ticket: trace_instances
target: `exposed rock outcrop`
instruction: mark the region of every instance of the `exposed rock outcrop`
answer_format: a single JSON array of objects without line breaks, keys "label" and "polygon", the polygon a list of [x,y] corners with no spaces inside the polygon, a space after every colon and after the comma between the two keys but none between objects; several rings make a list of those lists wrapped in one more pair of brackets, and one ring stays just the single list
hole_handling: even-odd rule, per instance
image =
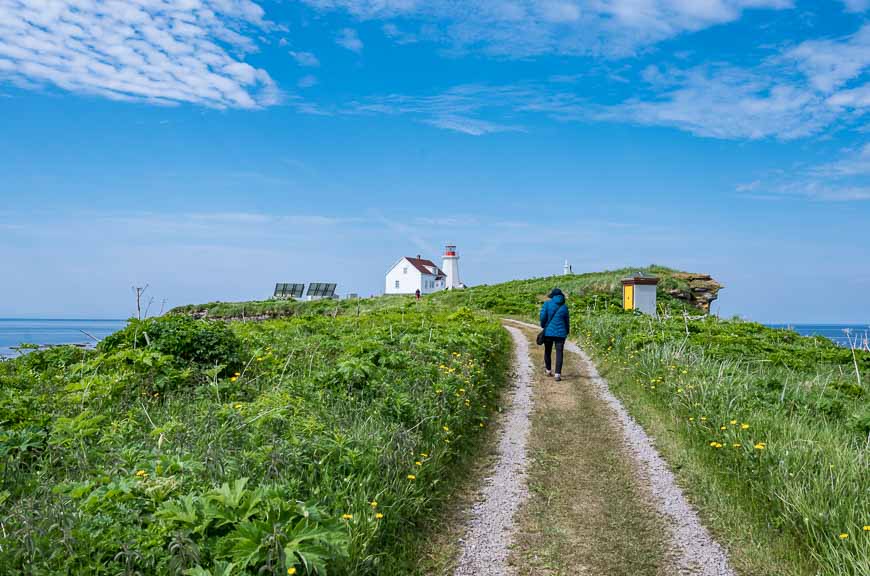
[{"label": "exposed rock outcrop", "polygon": [[686,281],[688,285],[688,290],[680,288],[667,290],[669,294],[678,299],[683,300],[702,310],[706,313],[709,313],[712,302],[718,298],[718,292],[725,287],[715,281],[710,275],[687,273],[675,273],[674,277],[678,279]]}]

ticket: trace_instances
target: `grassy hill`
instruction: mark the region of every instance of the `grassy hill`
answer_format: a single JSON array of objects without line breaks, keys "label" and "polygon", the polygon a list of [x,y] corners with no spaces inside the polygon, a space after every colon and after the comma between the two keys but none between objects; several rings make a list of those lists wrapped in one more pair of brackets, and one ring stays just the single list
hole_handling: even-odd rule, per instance
[{"label": "grassy hill", "polygon": [[870,432],[870,354],[843,349],[826,340],[702,314],[693,295],[697,277],[661,267],[642,269],[660,276],[658,320],[621,310],[620,279],[636,269],[518,281],[432,295],[423,299],[389,297],[351,301],[215,303],[177,308],[163,318],[134,323],[92,351],[59,347],[0,364],[0,572],[40,574],[276,574],[280,573],[407,574],[416,568],[415,553],[493,415],[507,372],[510,349],[497,317],[511,316],[534,321],[548,290],[557,285],[568,295],[574,337],[589,351],[619,397],[652,435],[739,569],[745,574],[870,575],[870,509],[867,449]]}]

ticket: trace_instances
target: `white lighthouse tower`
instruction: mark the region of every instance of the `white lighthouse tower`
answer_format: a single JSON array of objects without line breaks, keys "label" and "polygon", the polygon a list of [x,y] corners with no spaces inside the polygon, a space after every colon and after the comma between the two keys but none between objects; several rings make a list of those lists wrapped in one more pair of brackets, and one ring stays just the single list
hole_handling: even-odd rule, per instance
[{"label": "white lighthouse tower", "polygon": [[443,264],[442,269],[446,275],[446,289],[451,290],[449,289],[465,288],[460,279],[459,273],[458,256],[455,245],[447,245],[445,251],[443,258]]}]

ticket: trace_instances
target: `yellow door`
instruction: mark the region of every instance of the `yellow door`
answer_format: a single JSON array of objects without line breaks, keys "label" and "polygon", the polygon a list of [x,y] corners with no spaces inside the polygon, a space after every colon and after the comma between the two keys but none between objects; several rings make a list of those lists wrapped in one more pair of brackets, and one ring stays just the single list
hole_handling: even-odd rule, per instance
[{"label": "yellow door", "polygon": [[634,310],[634,285],[624,285],[624,310]]}]

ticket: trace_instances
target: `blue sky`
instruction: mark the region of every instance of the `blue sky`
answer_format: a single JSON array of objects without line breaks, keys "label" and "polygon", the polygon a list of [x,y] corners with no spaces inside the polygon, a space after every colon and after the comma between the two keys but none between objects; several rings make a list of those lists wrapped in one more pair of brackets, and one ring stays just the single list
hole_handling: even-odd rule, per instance
[{"label": "blue sky", "polygon": [[713,311],[771,322],[870,322],[870,125],[870,0],[808,2],[785,0],[427,0],[316,0],[273,2],[242,0],[86,0],[66,1],[0,0],[0,261],[5,272],[0,289],[0,316],[127,316],[132,310],[131,286],[148,283],[157,308],[193,302],[268,297],[274,282],[336,281],[343,293],[379,294],[386,269],[401,255],[438,256],[446,242],[459,244],[463,279],[471,284],[558,273],[565,258],[579,271],[656,263],[712,274],[727,287]]}]

